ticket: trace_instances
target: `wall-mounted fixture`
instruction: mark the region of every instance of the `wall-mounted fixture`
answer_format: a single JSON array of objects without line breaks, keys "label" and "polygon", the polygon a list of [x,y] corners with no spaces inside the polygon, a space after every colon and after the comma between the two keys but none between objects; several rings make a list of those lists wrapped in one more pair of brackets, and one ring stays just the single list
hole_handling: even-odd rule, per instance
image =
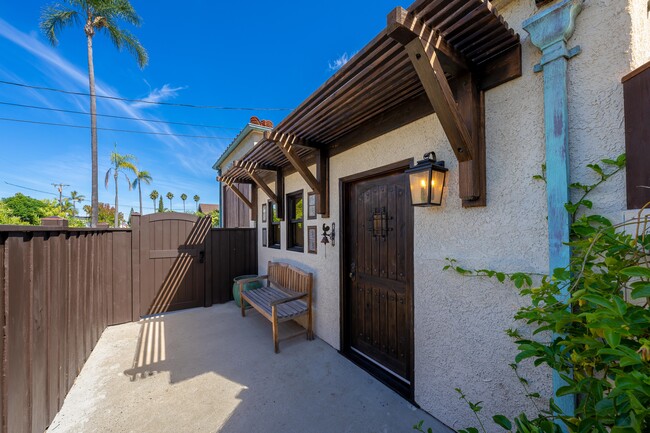
[{"label": "wall-mounted fixture", "polygon": [[325,245],[329,243],[331,243],[333,247],[334,245],[335,247],[335,223],[332,223],[331,228],[324,223],[323,224],[322,229],[323,231],[321,243]]},{"label": "wall-mounted fixture", "polygon": [[419,161],[415,166],[408,169],[404,172],[409,175],[409,180],[412,202],[412,206],[440,206],[442,201],[443,189],[446,183],[446,177],[448,169],[444,167],[444,161],[437,161],[435,152],[430,152],[424,155],[424,159]]}]

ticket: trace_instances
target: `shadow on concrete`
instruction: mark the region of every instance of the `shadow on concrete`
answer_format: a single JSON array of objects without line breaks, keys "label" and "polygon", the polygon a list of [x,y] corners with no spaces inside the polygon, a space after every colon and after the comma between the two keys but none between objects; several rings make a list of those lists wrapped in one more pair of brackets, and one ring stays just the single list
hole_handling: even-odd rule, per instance
[{"label": "shadow on concrete", "polygon": [[417,410],[402,398],[343,357],[321,340],[307,341],[302,327],[292,322],[281,323],[280,337],[295,336],[282,342],[280,354],[273,354],[272,330],[269,322],[258,314],[250,310],[243,319],[234,303],[165,314],[140,321],[140,332],[132,367],[123,373],[137,386],[146,387],[146,378],[169,372],[169,386],[163,391],[173,393],[175,387],[187,381],[197,382],[195,393],[204,397],[208,394],[214,405],[207,414],[197,407],[196,417],[203,416],[210,425],[193,431],[211,431],[240,433],[246,431],[285,432],[393,432],[412,431],[411,427],[421,419],[436,432],[451,431],[424,412]]}]

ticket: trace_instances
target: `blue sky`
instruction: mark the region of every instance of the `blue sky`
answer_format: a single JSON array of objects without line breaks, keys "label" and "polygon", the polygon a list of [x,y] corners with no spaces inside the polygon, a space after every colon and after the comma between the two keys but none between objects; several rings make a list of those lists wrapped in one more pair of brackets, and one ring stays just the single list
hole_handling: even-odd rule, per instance
[{"label": "blue sky", "polygon": [[[262,108],[294,108],[328,78],[344,58],[354,54],[385,27],[386,16],[397,3],[385,0],[309,2],[265,1],[232,2],[189,0],[183,2],[131,0],[144,22],[140,28],[130,28],[149,52],[150,63],[141,71],[131,54],[117,51],[103,34],[94,38],[94,54],[98,94],[107,94],[132,99],[146,99],[202,105]],[[278,122],[290,111],[238,111],[207,110],[160,106],[99,99],[97,113],[224,127],[211,128],[150,123],[99,117],[98,127],[143,131],[221,137],[216,139],[173,137],[99,131],[99,199],[104,202],[113,202],[113,185],[107,191],[102,183],[109,164],[109,156],[115,142],[120,153],[135,154],[140,168],[151,172],[155,182],[143,189],[145,212],[151,212],[150,190],[155,189],[164,194],[170,190],[175,196],[174,209],[181,209],[179,196],[199,194],[203,203],[218,203],[217,175],[210,167],[252,115]],[[76,190],[90,199],[90,130],[0,121],[0,198],[22,192],[38,198],[53,198],[53,195],[22,189],[7,183],[55,193],[52,183],[70,184],[66,191]],[[57,47],[53,48],[38,30],[40,11],[49,1],[24,0],[20,2],[0,2],[0,80],[84,92],[88,91],[86,45],[83,29],[74,27],[63,30]],[[0,103],[13,103],[77,111],[89,111],[88,98],[22,88],[0,84]],[[0,117],[87,126],[89,116],[0,105]],[[124,181],[121,186],[120,210],[125,212],[138,207],[137,191],[129,192]]]}]

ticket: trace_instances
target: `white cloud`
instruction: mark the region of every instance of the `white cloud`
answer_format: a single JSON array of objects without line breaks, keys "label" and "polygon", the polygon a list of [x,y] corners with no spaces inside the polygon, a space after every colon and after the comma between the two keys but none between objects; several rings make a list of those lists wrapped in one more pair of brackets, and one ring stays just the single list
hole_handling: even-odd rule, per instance
[{"label": "white cloud", "polygon": [[329,69],[332,71],[336,71],[338,70],[346,64],[354,54],[350,56],[345,52],[339,57],[333,61],[329,63]]},{"label": "white cloud", "polygon": [[[178,92],[187,88],[187,86],[173,87],[169,84],[165,84],[160,88],[155,88],[150,90],[149,95],[142,99],[145,101],[157,103],[158,102],[164,102],[173,99],[178,96]],[[130,105],[134,108],[144,108],[151,107],[154,105],[143,102],[135,102]]]}]

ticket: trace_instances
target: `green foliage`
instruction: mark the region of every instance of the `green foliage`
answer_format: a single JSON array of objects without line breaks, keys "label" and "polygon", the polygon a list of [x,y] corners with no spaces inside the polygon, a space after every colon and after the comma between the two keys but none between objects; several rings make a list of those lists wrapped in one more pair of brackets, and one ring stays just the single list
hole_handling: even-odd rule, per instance
[{"label": "green foliage", "polygon": [[2,201],[0,201],[0,225],[27,225],[27,223],[23,221],[18,217],[15,216],[10,208]]},{"label": "green foliage", "polygon": [[158,213],[161,213],[165,212],[164,203],[163,205],[163,200],[162,195],[160,198],[159,196]]},{"label": "green foliage", "polygon": [[46,203],[42,200],[38,200],[20,193],[16,193],[13,197],[4,198],[3,202],[10,212],[12,216],[17,217],[19,220],[28,225],[40,225],[40,219],[45,216],[52,216],[45,214]]},{"label": "green foliage", "polygon": [[45,217],[59,217],[67,219],[69,227],[85,227],[84,222],[76,218],[76,211],[71,200],[65,198],[60,205],[58,200],[50,200],[46,199],[40,200],[18,193],[12,197],[6,198],[0,201],[0,224],[17,225],[41,225],[41,219]]},{"label": "green foliage", "polygon": [[[208,215],[211,217],[212,221],[212,227],[219,227],[220,219],[220,214],[219,210],[211,211]],[[203,213],[199,211],[198,210],[195,214],[200,217],[204,217],[207,216]]]},{"label": "green foliage", "polygon": [[68,1],[63,3],[54,3],[44,8],[41,13],[40,28],[52,45],[56,46],[58,42],[57,36],[64,27],[75,25],[81,25],[88,37],[93,37],[96,32],[102,32],[106,34],[118,50],[127,49],[136,59],[142,69],[148,62],[148,56],[146,50],[132,34],[118,25],[120,21],[136,26],[140,25],[140,18],[128,0],[85,0],[83,1]]},{"label": "green foliage", "polygon": [[[103,223],[108,223],[109,225],[114,223],[115,208],[106,203],[101,203],[100,201],[98,208],[98,222]],[[119,214],[119,227],[125,222],[124,216],[121,211]],[[87,214],[91,212],[91,207],[87,204],[84,208]]]},{"label": "green foliage", "polygon": [[[512,420],[497,414],[492,420],[505,430],[526,433],[561,433],[561,423],[571,432],[641,433],[650,431],[650,229],[647,222],[615,224],[603,216],[582,213],[594,205],[588,198],[591,192],[624,168],[625,155],[614,160],[609,159],[588,166],[597,178],[592,184],[573,183],[570,188],[581,192],[579,200],[565,206],[573,219],[570,242],[572,253],[570,267],[555,269],[552,276],[544,276],[539,284],[533,286],[531,274],[510,274],[488,270],[468,270],[460,267],[455,260],[449,259],[446,267],[463,275],[496,278],[499,282],[511,281],[530,302],[516,313],[515,318],[533,327],[533,338],[522,338],[517,330],[507,330],[508,335],[516,339],[518,351],[515,362],[532,361],[535,366],[546,365],[558,372],[565,382],[554,397],[571,396],[577,400],[575,414],[564,414],[553,400],[531,420],[524,413]],[[517,374],[517,364],[511,364],[526,392],[535,405],[539,394],[529,392],[527,381]],[[476,416],[481,411],[480,405],[470,403],[461,395]],[[466,429],[468,433],[477,433],[477,429]]]}]

